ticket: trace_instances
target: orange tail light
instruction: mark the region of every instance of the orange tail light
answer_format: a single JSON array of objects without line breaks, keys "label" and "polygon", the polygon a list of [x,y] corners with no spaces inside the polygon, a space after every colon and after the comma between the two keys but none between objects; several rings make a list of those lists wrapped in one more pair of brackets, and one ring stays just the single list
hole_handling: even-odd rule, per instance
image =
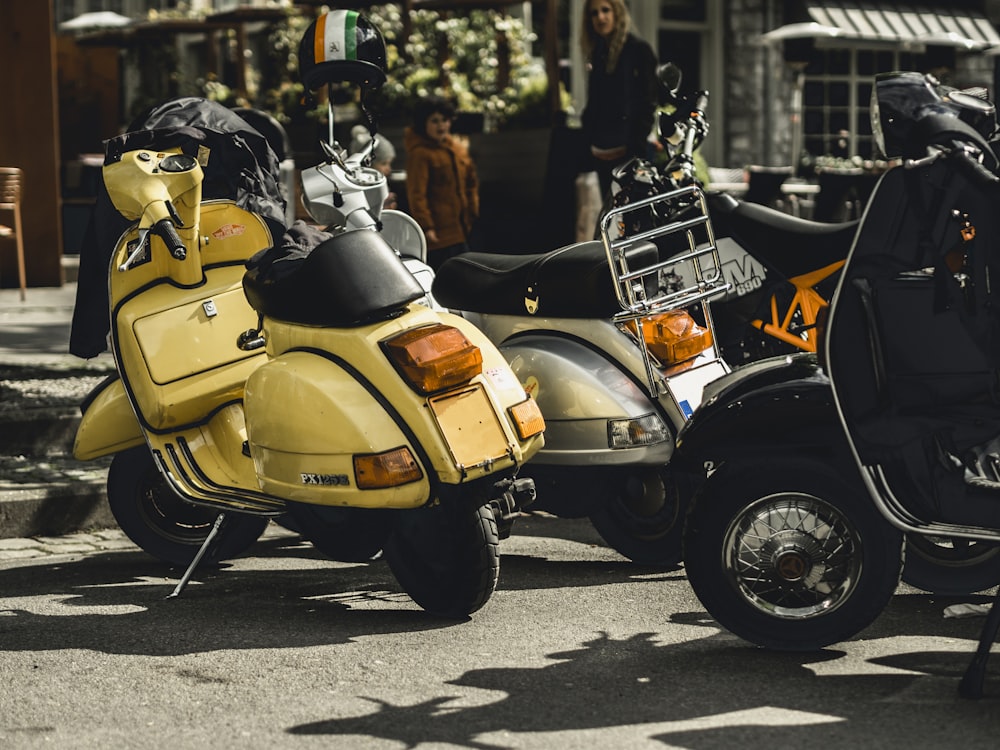
[{"label": "orange tail light", "polygon": [[[712,331],[700,325],[684,310],[673,310],[641,319],[646,348],[665,366],[675,365],[693,358],[713,345]],[[627,325],[636,333],[637,324],[633,321]]]},{"label": "orange tail light", "polygon": [[482,353],[459,329],[441,324],[435,324],[406,331],[382,342],[385,351],[414,390],[425,395],[463,384],[482,372]]}]

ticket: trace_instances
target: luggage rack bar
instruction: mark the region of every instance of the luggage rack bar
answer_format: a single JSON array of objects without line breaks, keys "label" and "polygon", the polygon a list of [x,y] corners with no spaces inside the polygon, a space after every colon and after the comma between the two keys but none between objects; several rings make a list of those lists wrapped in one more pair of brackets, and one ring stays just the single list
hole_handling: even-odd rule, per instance
[{"label": "luggage rack bar", "polygon": [[[704,363],[721,360],[709,303],[711,299],[726,293],[732,286],[723,280],[721,262],[704,194],[698,186],[688,186],[609,210],[600,220],[600,233],[611,271],[612,281],[622,311],[611,318],[618,325],[635,319],[639,327],[638,344],[643,356],[649,393],[654,398],[668,390],[643,340],[643,318],[701,303],[706,324],[713,333],[712,358]],[[635,268],[630,267],[627,251],[633,245],[681,233],[687,248],[653,264]],[[625,223],[619,220],[638,211],[652,212],[658,206],[663,212],[662,224],[626,237],[617,236]],[[693,270],[693,278],[682,288],[671,290],[661,289],[661,274],[679,270],[688,263]],[[645,278],[655,273],[657,295],[647,296]],[[670,220],[679,213],[684,217]]]},{"label": "luggage rack bar", "polygon": [[[688,186],[609,210],[600,220],[601,238],[607,254],[616,293],[622,312],[616,318],[626,320],[684,307],[725,293],[731,286],[723,280],[720,260],[704,194],[698,186]],[[648,241],[684,232],[686,236],[687,252],[679,252],[652,265],[635,268],[630,267],[626,250],[639,242]],[[612,236],[619,231],[619,220],[639,211],[649,212],[661,205],[671,214],[671,203],[682,208],[688,216],[682,219],[668,220],[663,224],[627,237]],[[647,297],[643,280],[651,274],[657,274],[657,281],[662,272],[675,269],[689,262],[694,272],[693,282],[681,289]]]}]

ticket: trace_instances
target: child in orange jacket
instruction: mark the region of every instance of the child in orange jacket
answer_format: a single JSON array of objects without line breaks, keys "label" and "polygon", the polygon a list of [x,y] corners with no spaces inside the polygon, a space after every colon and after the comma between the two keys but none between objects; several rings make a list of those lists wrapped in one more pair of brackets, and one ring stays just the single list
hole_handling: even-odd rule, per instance
[{"label": "child in orange jacket", "polygon": [[442,97],[430,96],[420,101],[415,109],[412,125],[406,129],[404,136],[406,155],[407,193],[410,213],[425,232],[428,244],[428,263],[435,270],[449,257],[469,250],[468,241],[470,232],[479,215],[479,184],[476,169],[465,143],[452,136],[450,129],[455,110],[451,102]]}]

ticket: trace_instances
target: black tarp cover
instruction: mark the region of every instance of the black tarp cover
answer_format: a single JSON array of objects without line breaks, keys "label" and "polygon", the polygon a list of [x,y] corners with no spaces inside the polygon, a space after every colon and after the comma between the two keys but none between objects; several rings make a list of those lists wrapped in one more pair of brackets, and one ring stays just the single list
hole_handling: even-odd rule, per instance
[{"label": "black tarp cover", "polygon": [[[203,200],[232,199],[242,208],[261,216],[277,243],[285,232],[285,202],[278,187],[279,169],[278,159],[265,137],[237,113],[217,103],[197,97],[182,97],[154,107],[133,121],[126,133],[106,142],[106,155],[142,148],[161,150],[176,147],[196,157],[201,147],[211,150],[208,162],[204,165]],[[131,223],[117,212],[100,181],[94,208],[81,246],[78,285],[69,346],[70,353],[85,359],[94,357],[107,349],[107,334],[110,328],[108,297],[108,268],[116,242]]]}]

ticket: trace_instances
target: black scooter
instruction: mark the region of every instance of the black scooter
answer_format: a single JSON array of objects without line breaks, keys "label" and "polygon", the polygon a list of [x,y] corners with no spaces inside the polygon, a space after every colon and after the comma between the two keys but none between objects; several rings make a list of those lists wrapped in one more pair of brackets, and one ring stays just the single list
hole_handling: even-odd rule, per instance
[{"label": "black scooter", "polygon": [[[981,546],[985,555],[1000,541],[1000,335],[1000,247],[1000,185],[994,105],[918,73],[890,73],[876,77],[872,106],[873,129],[885,155],[901,162],[881,178],[868,205],[830,307],[819,354],[766,360],[741,369],[707,388],[703,404],[679,435],[675,467],[689,469],[700,486],[685,524],[684,557],[689,579],[702,604],[725,628],[758,645],[781,650],[813,650],[852,637],[876,619],[895,591],[902,567],[903,533],[929,547],[951,547],[968,557],[966,548]],[[979,649],[961,685],[963,696],[981,696],[986,659],[1000,623],[999,593],[981,633]],[[969,566],[958,566],[954,578],[959,588]]]}]

